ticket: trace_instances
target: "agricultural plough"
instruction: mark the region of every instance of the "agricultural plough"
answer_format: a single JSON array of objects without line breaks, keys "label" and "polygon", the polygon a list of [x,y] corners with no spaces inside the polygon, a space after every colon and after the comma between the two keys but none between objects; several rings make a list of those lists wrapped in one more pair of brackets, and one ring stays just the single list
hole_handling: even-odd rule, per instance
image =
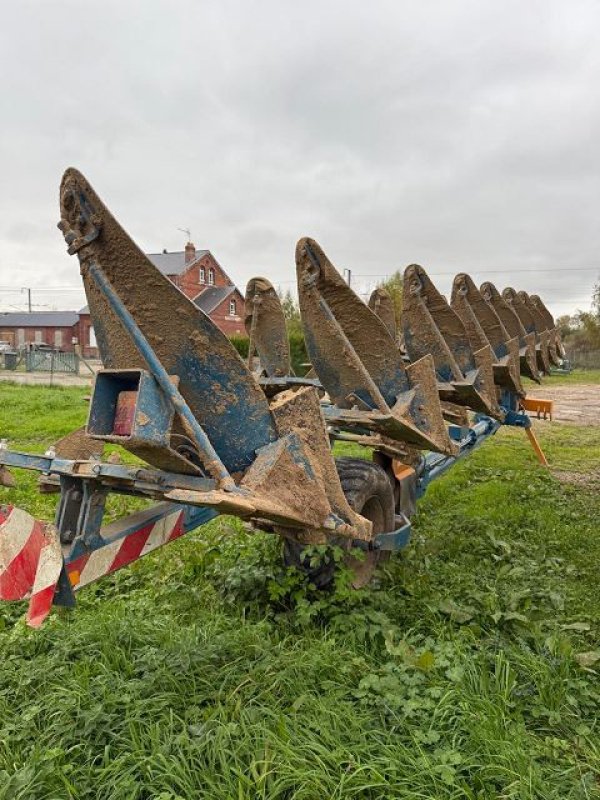
[{"label": "agricultural plough", "polygon": [[[280,535],[286,564],[310,571],[315,584],[324,588],[335,578],[331,561],[315,568],[304,553],[309,545],[335,545],[346,550],[358,586],[367,582],[381,555],[407,546],[416,502],[431,482],[505,425],[524,428],[543,462],[527,410],[543,410],[544,403],[526,398],[520,376],[538,381],[565,357],[555,323],[539,297],[485,283],[479,289],[468,274],[457,274],[449,303],[418,264],[405,269],[402,330],[397,330],[390,298],[379,288],[366,305],[350,288],[314,239],[300,239],[296,253],[299,302],[311,369],[306,376],[293,375],[284,315],[277,294],[267,279],[255,278],[247,285],[246,306],[250,353],[246,364],[223,333],[145,257],[81,174],[70,168],[60,186],[60,227],[70,254],[77,255],[103,365],[96,378],[85,429],[72,432],[41,456],[12,451],[4,440],[0,446],[0,482],[9,487],[14,482],[9,467],[40,472],[40,490],[59,494],[54,523],[42,522],[14,506],[0,506],[0,600],[29,600],[28,623],[38,626],[54,605],[74,606],[76,591],[225,513],[244,519],[250,528]],[[113,492],[154,501],[147,509],[103,526],[107,498]],[[332,444],[349,440],[371,451],[372,460],[333,457]],[[102,455],[105,443],[120,445],[136,457],[134,466]]]}]

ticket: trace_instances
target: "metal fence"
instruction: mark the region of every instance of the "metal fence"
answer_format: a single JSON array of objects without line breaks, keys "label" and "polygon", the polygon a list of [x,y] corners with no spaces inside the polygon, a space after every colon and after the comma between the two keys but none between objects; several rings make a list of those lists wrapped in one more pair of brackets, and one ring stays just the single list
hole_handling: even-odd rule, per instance
[{"label": "metal fence", "polygon": [[34,351],[11,351],[0,353],[0,369],[15,371],[38,372],[79,374],[79,356],[73,352],[43,351]]},{"label": "metal fence", "polygon": [[79,358],[74,352],[32,351],[25,354],[25,366],[27,372],[54,372],[79,374]]},{"label": "metal fence", "polygon": [[572,348],[566,347],[567,357],[570,361],[573,368],[584,369],[600,369],[600,350],[592,350],[580,348]]}]

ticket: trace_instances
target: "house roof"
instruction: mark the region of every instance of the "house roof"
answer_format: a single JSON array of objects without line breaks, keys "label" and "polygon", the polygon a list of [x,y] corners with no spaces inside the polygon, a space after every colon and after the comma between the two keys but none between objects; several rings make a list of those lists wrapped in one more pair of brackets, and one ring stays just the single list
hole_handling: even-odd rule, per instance
[{"label": "house roof", "polygon": [[210,314],[220,303],[237,290],[235,286],[229,285],[230,286],[218,287],[212,286],[207,288],[193,299],[194,304],[206,314]]},{"label": "house roof", "polygon": [[77,311],[49,311],[47,312],[6,312],[0,313],[0,327],[15,327],[19,328],[32,327],[71,327],[78,323],[79,317]]},{"label": "house roof", "polygon": [[185,259],[185,251],[178,251],[163,253],[151,253],[146,255],[150,260],[160,271],[163,275],[181,275],[194,263],[210,252],[206,250],[196,250],[196,255],[195,260],[186,264]]}]

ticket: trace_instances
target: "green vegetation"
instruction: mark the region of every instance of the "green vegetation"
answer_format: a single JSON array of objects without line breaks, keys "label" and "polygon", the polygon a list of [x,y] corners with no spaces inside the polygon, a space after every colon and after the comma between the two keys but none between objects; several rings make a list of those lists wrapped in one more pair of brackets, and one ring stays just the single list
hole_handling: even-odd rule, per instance
[{"label": "green vegetation", "polygon": [[579,311],[573,316],[563,316],[557,321],[562,335],[568,342],[576,347],[584,347],[600,349],[600,282],[594,288],[591,303],[590,311]]},{"label": "green vegetation", "polygon": [[[290,358],[294,374],[301,377],[307,373],[309,358],[307,352],[303,333],[301,330],[291,329],[288,332],[288,338],[290,350]],[[248,354],[249,342],[248,337],[236,336],[231,336],[230,340],[242,358],[247,359]]]},{"label": "green vegetation", "polygon": [[[600,462],[600,430],[540,423],[536,430],[554,468],[579,475],[581,482],[564,484],[536,464],[523,432],[506,429],[432,486],[422,501],[411,548],[385,564],[371,590],[353,593],[342,578],[335,593],[317,599],[299,576],[281,569],[275,537],[245,535],[235,520],[221,519],[82,592],[75,613],[54,613],[40,632],[25,628],[22,603],[0,605],[0,800],[171,800],[197,798],[214,800],[445,799],[600,798],[600,680],[600,599],[598,593],[600,492],[587,478]],[[85,418],[84,390],[21,388],[0,383],[1,433],[14,446],[38,452]],[[12,502],[49,519],[56,498],[36,495],[34,475],[18,473],[19,490],[0,490],[0,502]]]},{"label": "green vegetation", "polygon": [[[565,374],[555,374],[543,380],[542,386],[571,385],[580,384],[600,384],[600,369],[573,369],[571,373]],[[523,378],[523,383],[527,392],[534,396],[538,385],[527,378]]]},{"label": "green vegetation", "polygon": [[378,285],[387,291],[392,301],[398,331],[401,331],[401,321],[403,302],[403,271],[397,270]]}]

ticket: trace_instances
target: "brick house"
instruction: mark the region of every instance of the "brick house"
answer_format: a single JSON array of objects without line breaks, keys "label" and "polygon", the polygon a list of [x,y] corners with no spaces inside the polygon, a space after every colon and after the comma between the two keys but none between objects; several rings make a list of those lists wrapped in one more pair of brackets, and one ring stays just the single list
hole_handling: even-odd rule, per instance
[{"label": "brick house", "polygon": [[[189,241],[183,251],[148,254],[150,261],[205,313],[209,316],[226,335],[245,335],[244,323],[244,298],[225,271],[208,250],[197,250]],[[64,351],[73,351],[78,345],[83,356],[92,358],[98,355],[89,309],[86,306],[78,311],[18,312],[0,313],[0,341],[7,342],[15,349],[31,344],[46,344]]]},{"label": "brick house", "polygon": [[229,286],[213,287],[206,288],[193,299],[194,303],[228,336],[239,335],[246,335],[243,322],[244,306],[244,298],[234,285]]},{"label": "brick house", "polygon": [[11,348],[18,349],[30,344],[43,344],[50,345],[65,351],[72,351],[79,340],[79,332],[80,318],[78,313],[74,311],[46,311],[44,312],[12,312],[0,313],[0,341],[8,342]]},{"label": "brick house", "polygon": [[193,243],[187,242],[184,251],[153,253],[147,254],[150,261],[205,313],[209,316],[226,335],[245,335],[244,323],[244,297],[209,250],[196,250]]}]

